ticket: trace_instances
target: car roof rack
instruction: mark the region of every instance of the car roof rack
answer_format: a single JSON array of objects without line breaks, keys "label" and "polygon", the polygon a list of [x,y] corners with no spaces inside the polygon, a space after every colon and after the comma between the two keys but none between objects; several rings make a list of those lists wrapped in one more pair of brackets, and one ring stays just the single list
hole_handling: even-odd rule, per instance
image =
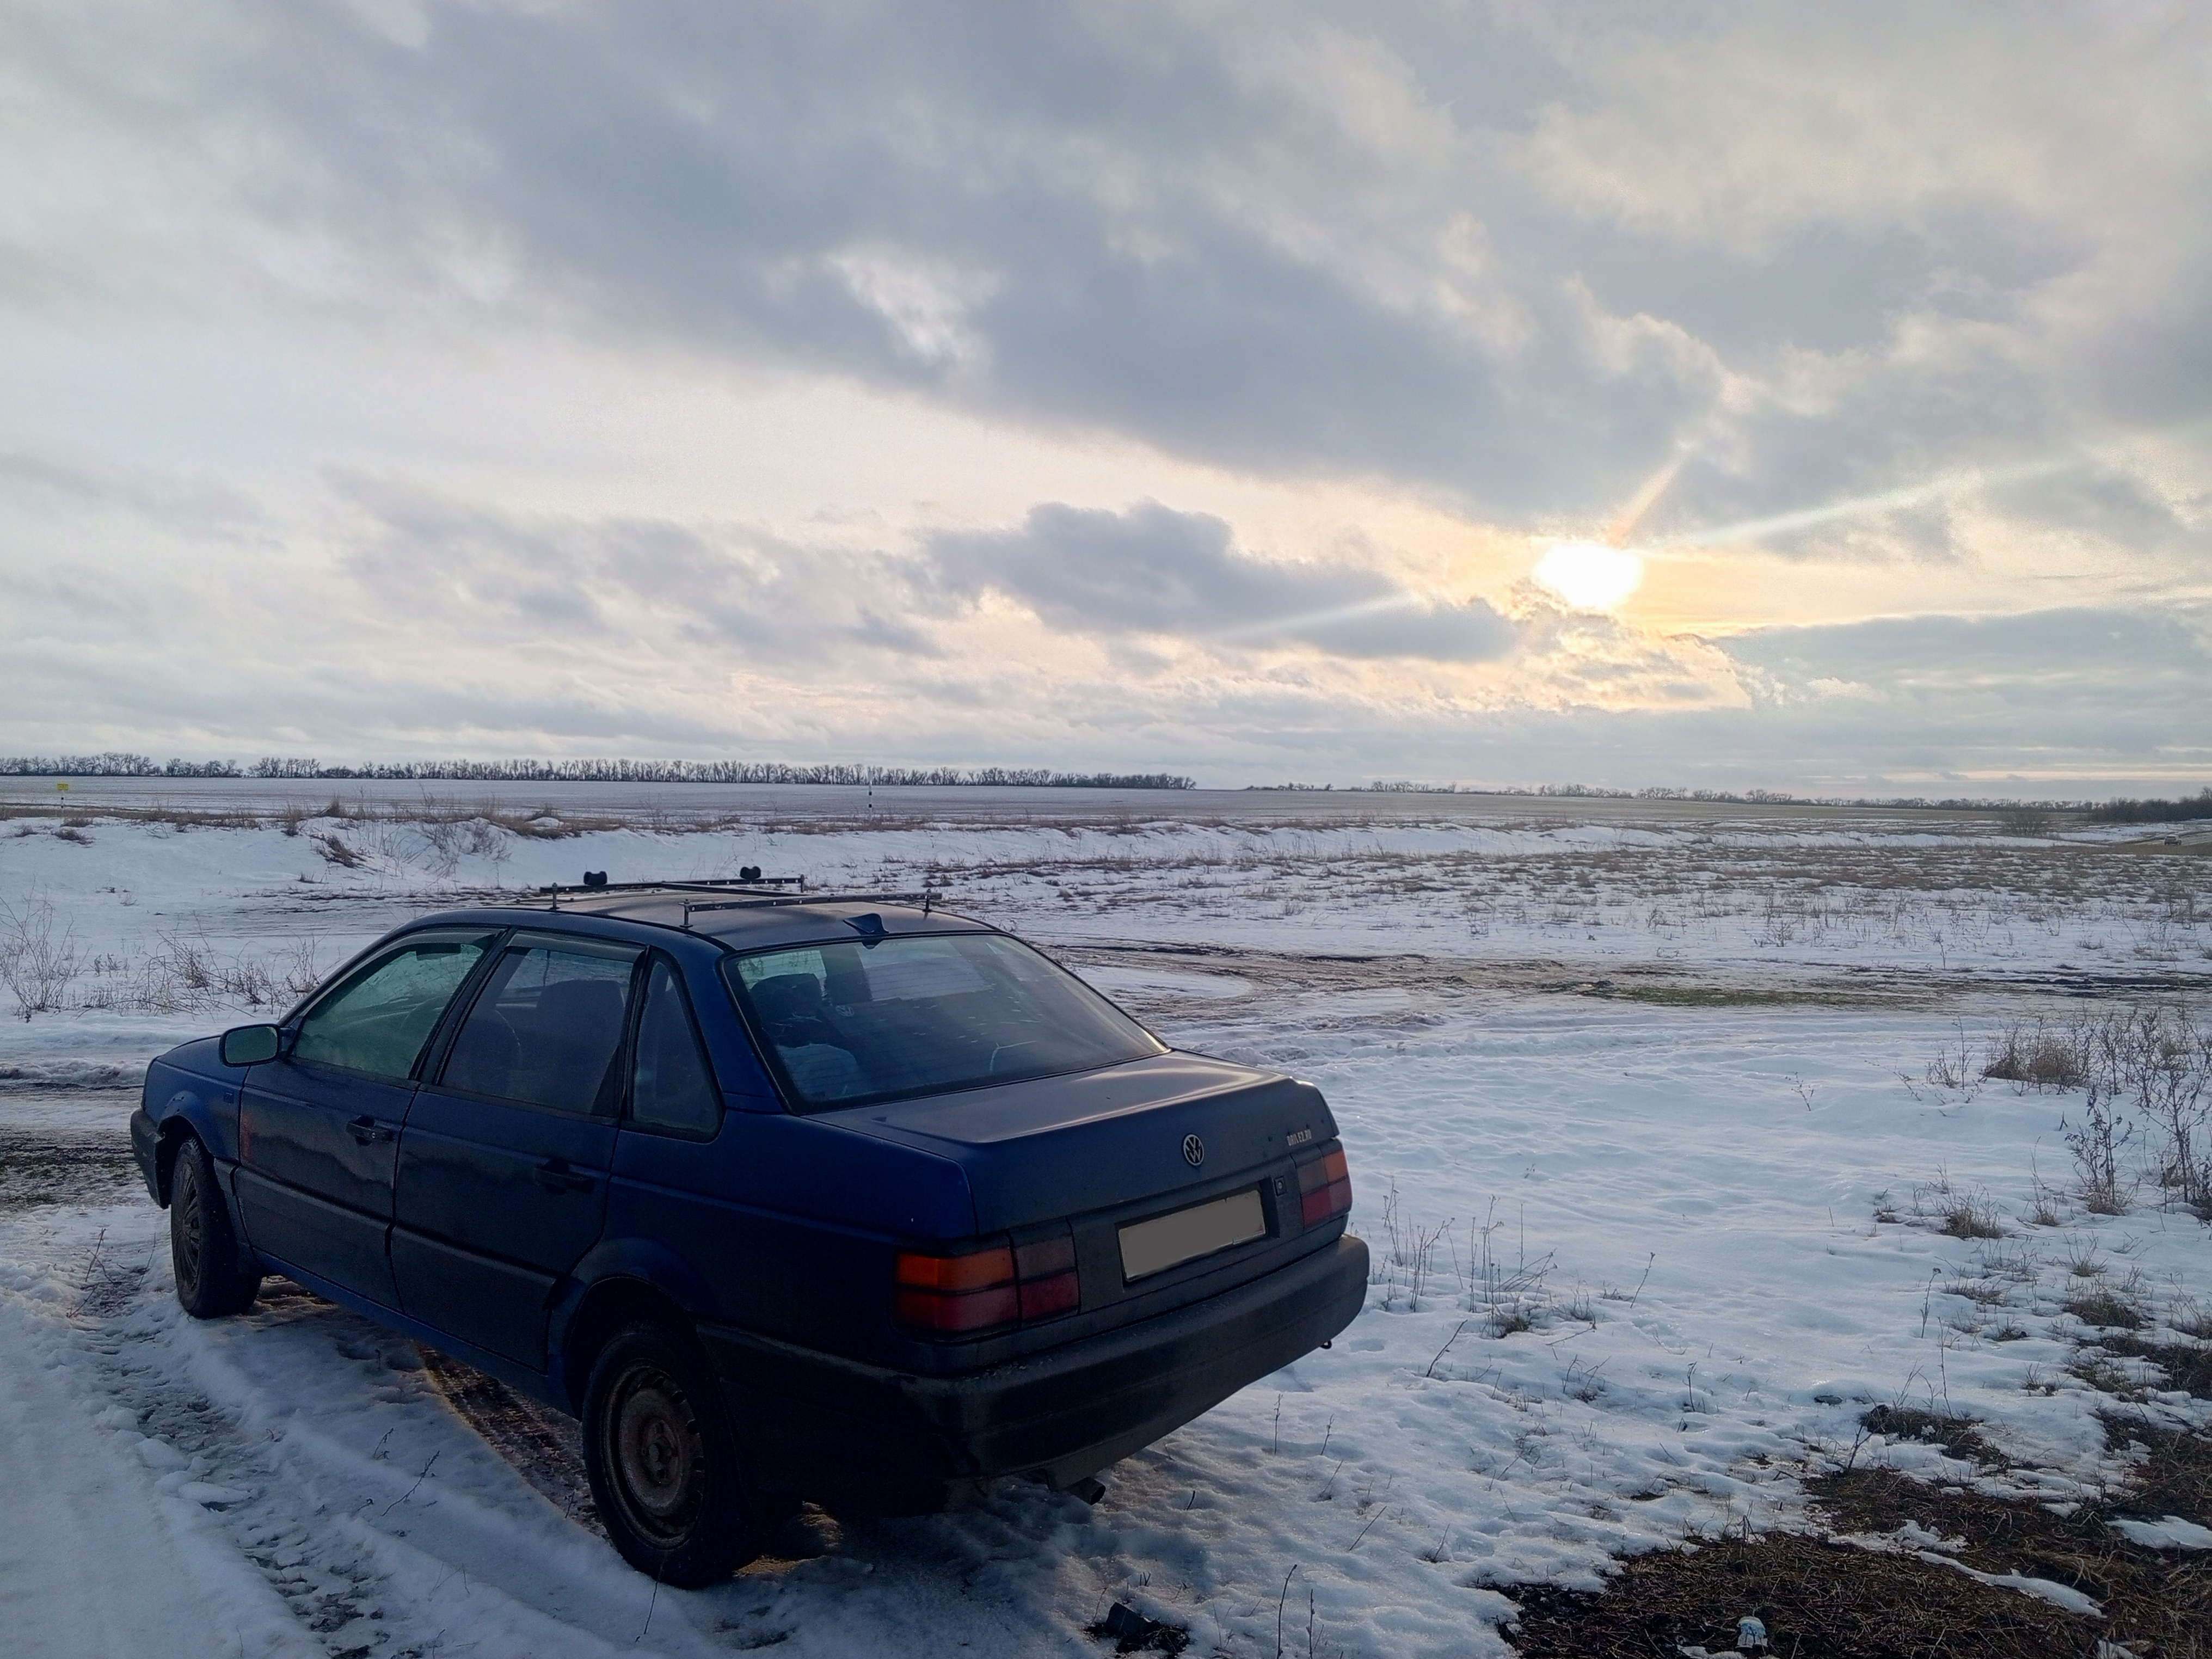
[{"label": "car roof rack", "polygon": [[696,902],[687,898],[684,902],[687,927],[690,915],[696,913],[789,905],[808,905],[852,902],[919,904],[925,915],[929,914],[939,894],[935,889],[906,892],[824,892],[800,896],[758,896]]},{"label": "car roof rack", "polygon": [[537,889],[538,894],[550,897],[552,909],[558,911],[562,894],[594,896],[605,893],[660,891],[746,892],[793,887],[803,893],[805,878],[795,877],[708,878],[616,883],[596,881],[578,884],[554,884]]},{"label": "car roof rack", "polygon": [[537,889],[538,894],[550,897],[551,909],[559,911],[562,895],[596,896],[605,894],[664,892],[681,896],[686,927],[696,913],[782,906],[857,902],[919,904],[927,915],[940,894],[935,890],[895,892],[805,892],[805,876],[653,880],[583,885],[554,884]]}]

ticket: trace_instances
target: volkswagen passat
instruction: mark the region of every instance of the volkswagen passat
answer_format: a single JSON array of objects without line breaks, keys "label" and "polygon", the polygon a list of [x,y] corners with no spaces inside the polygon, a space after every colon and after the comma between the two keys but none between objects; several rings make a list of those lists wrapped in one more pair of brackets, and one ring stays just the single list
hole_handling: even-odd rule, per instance
[{"label": "volkswagen passat", "polygon": [[929,1512],[955,1481],[1024,1474],[1095,1495],[1093,1474],[1337,1334],[1362,1306],[1368,1252],[1345,1228],[1352,1190],[1328,1106],[1310,1084],[1169,1048],[1097,992],[1009,934],[928,905],[660,886],[602,888],[536,905],[451,911],[406,925],[365,951],[285,1019],[185,1044],[151,1064],[132,1138],[150,1192],[169,1209],[178,1297],[197,1316],[238,1313],[275,1273],[576,1414],[598,1511],[617,1549],[639,1569],[688,1586],[725,1577],[801,1498],[879,1515]]}]

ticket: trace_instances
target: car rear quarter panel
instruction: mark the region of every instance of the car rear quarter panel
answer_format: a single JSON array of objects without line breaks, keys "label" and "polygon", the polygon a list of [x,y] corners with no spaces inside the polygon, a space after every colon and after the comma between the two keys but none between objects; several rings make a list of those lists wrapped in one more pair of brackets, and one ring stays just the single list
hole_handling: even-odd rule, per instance
[{"label": "car rear quarter panel", "polygon": [[961,1167],[947,1158],[788,1115],[729,1111],[715,1139],[704,1143],[625,1129],[618,1138],[605,1237],[574,1275],[582,1286],[613,1273],[643,1275],[685,1300],[684,1285],[705,1304],[690,1309],[696,1316],[734,1324],[781,1340],[848,1354],[879,1352],[887,1330],[894,1256],[900,1239],[961,1239],[976,1232],[974,1203]]}]

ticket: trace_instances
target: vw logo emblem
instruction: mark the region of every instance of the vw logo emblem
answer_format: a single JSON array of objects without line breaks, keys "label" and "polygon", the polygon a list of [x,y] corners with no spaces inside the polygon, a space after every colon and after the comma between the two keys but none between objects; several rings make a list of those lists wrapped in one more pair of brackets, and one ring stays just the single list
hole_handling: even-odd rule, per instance
[{"label": "vw logo emblem", "polygon": [[1202,1164],[1206,1156],[1206,1147],[1200,1137],[1195,1133],[1185,1136],[1182,1144],[1182,1152],[1186,1162],[1194,1168]]}]

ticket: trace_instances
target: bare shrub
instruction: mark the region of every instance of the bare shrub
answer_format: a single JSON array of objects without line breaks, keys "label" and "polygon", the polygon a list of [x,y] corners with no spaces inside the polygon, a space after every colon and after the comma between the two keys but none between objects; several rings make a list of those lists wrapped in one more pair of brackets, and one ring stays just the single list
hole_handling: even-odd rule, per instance
[{"label": "bare shrub", "polygon": [[336,834],[319,832],[310,836],[320,856],[331,864],[347,869],[359,868],[364,861],[362,854]]},{"label": "bare shrub", "polygon": [[2093,1084],[2080,1122],[2071,1126],[2062,1117],[2060,1128],[2076,1164],[2076,1191],[2085,1208],[2095,1214],[2118,1215],[2128,1212],[2136,1186],[2122,1170],[2121,1155],[2136,1137],[2138,1126],[2114,1111],[2110,1097]]},{"label": "bare shrub", "polygon": [[1972,1100],[1979,1091],[1984,1073],[1974,1062],[1967,1039],[1961,1026],[1954,1043],[1937,1052],[1924,1071],[1925,1080],[1933,1086],[1960,1092],[1966,1100]]},{"label": "bare shrub", "polygon": [[425,866],[434,878],[442,879],[451,877],[458,869],[464,845],[462,825],[452,820],[426,820],[417,826],[428,848]]},{"label": "bare shrub", "polygon": [[2212,1031],[2198,1026],[2186,1011],[2166,1008],[2141,1008],[2130,1011],[2127,1020],[2129,1069],[2124,1080],[2132,1085],[2133,1103],[2154,1135],[2154,1175],[2160,1186],[2175,1193],[2184,1204],[2212,1219]]},{"label": "bare shrub", "polygon": [[5,984],[22,1019],[61,1006],[70,987],[81,971],[82,961],[69,924],[64,922],[57,935],[54,907],[43,898],[29,897],[18,903],[0,897],[0,984]]},{"label": "bare shrub", "polygon": [[317,988],[322,978],[319,959],[321,940],[318,936],[311,935],[295,942],[283,953],[281,967],[278,970],[283,988],[295,997],[304,997]]},{"label": "bare shrub", "polygon": [[2039,1089],[2072,1089],[2081,1087],[2089,1079],[2086,1035],[2081,1026],[2055,1030],[2039,1018],[2031,1027],[2016,1021],[1990,1046],[1981,1075]]},{"label": "bare shrub", "polygon": [[1485,1316],[1487,1334],[1495,1339],[1532,1329],[1548,1308],[1545,1281],[1555,1261],[1551,1251],[1532,1261],[1526,1256],[1525,1247],[1517,1249],[1516,1261],[1510,1268],[1493,1248],[1493,1237],[1504,1224],[1498,1216],[1493,1199],[1485,1224],[1477,1231],[1477,1243],[1466,1276],[1468,1311]]}]

